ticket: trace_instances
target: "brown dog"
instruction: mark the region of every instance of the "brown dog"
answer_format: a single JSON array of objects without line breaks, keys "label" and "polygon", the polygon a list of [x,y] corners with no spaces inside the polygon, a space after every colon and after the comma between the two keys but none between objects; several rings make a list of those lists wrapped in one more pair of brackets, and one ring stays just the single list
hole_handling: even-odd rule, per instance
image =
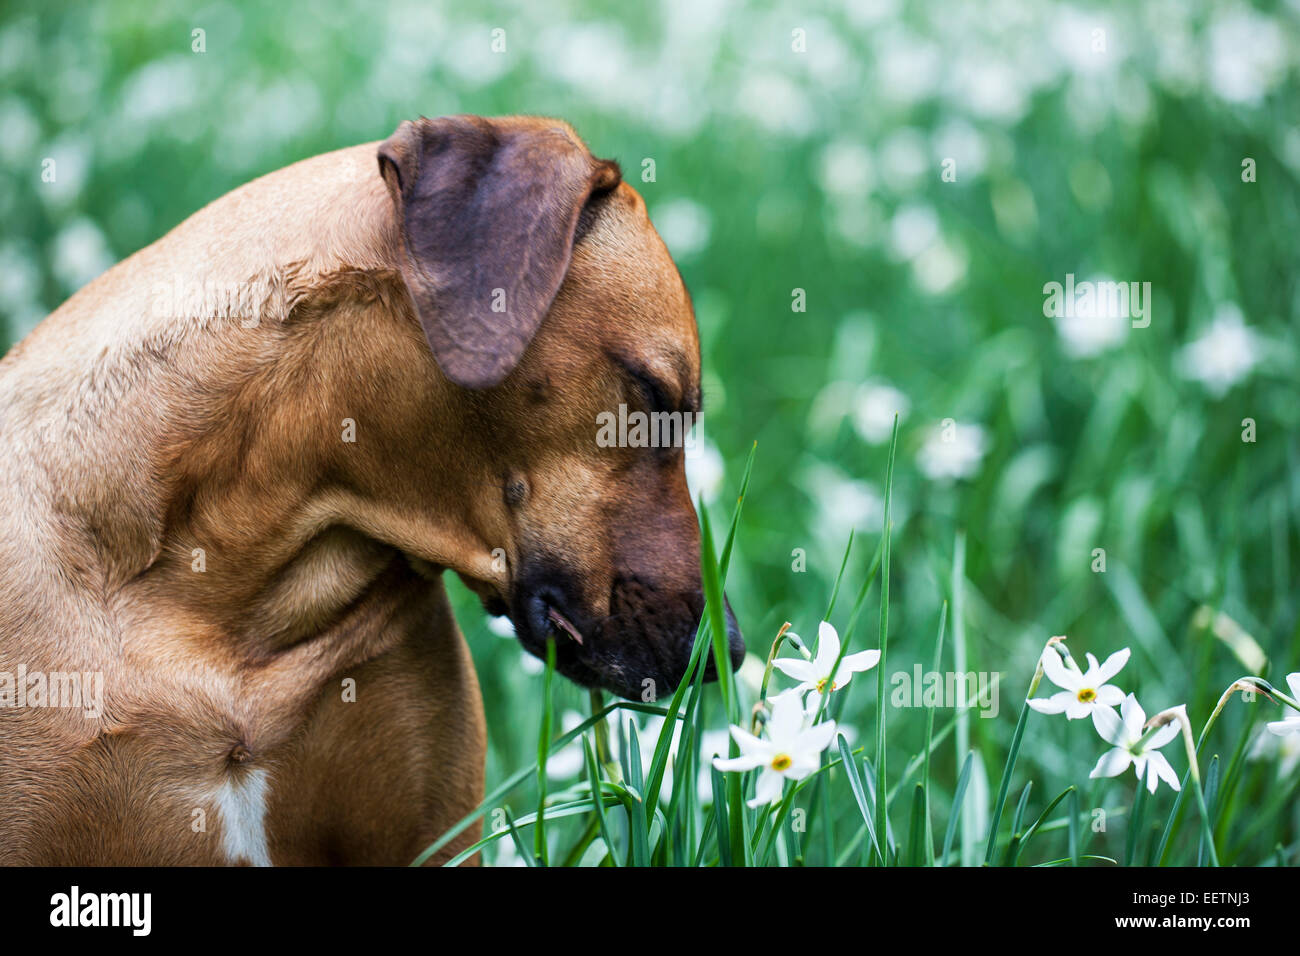
[{"label": "brown dog", "polygon": [[[699,342],[688,294],[637,193],[558,120],[458,117],[403,124],[389,140],[319,156],[271,174],[222,197],[76,294],[0,361],[0,863],[23,864],[406,863],[482,799],[485,734],[478,683],[440,578],[455,570],[495,613],[509,612],[524,646],[536,653],[558,632],[558,669],[578,682],[637,697],[666,692],[681,678],[701,609],[696,516],[686,487],[682,448],[601,447],[597,416],[623,405],[650,413],[699,410]],[[442,860],[474,841],[472,828],[445,850]],[[744,651],[733,630],[733,664]]]}]

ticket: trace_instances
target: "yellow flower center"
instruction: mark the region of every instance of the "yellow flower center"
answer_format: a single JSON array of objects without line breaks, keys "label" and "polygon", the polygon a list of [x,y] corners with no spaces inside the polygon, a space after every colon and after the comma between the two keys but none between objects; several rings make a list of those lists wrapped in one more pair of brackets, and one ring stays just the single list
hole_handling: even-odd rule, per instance
[{"label": "yellow flower center", "polygon": [[[830,678],[824,678],[817,682],[816,688],[819,694],[823,694],[826,693],[826,686]],[[831,692],[837,689],[837,684],[832,682],[830,685]]]},{"label": "yellow flower center", "polygon": [[775,756],[771,762],[771,768],[778,772],[782,772],[788,769],[792,764],[792,758],[788,755],[783,753]]},{"label": "yellow flower center", "polygon": [[1094,689],[1090,688],[1083,688],[1078,691],[1077,698],[1081,703],[1091,703],[1096,700],[1096,693]]}]

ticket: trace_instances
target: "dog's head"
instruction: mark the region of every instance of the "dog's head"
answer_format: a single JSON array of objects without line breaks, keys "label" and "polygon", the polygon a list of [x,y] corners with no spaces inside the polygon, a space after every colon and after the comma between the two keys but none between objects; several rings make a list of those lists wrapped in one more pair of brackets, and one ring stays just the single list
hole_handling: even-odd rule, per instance
[{"label": "dog's head", "polygon": [[[525,648],[543,656],[547,635],[556,636],[558,670],[582,685],[601,686],[626,697],[650,699],[675,687],[685,670],[704,603],[699,575],[699,525],[686,483],[684,442],[701,404],[699,340],[689,295],[639,196],[621,177],[616,163],[595,159],[566,123],[534,118],[487,119],[465,116],[404,123],[379,149],[379,166],[393,197],[400,234],[402,277],[437,364],[455,398],[445,408],[446,460],[464,480],[465,518],[472,538],[494,555],[491,569],[455,567],[492,613],[508,613]],[[733,667],[743,658],[744,645],[728,610]]]}]

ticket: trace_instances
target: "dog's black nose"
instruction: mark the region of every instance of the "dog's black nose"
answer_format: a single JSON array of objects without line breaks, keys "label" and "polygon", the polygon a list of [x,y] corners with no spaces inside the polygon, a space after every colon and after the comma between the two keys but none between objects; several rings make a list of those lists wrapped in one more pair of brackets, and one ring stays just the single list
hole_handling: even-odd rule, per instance
[{"label": "dog's black nose", "polygon": [[[746,651],[743,635],[728,600],[724,596],[729,652],[733,671],[738,670],[743,662]],[[705,681],[710,682],[716,681],[718,676],[712,651],[706,653]],[[711,639],[711,635],[707,631],[704,639]]]}]

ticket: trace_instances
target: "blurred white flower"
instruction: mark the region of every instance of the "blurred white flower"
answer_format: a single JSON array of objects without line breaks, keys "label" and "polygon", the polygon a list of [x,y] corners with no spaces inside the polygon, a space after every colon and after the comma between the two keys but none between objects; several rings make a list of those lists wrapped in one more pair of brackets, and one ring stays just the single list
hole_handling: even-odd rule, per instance
[{"label": "blurred white flower", "polygon": [[136,129],[164,120],[182,111],[194,108],[198,87],[197,80],[198,64],[203,58],[187,54],[174,54],[145,64],[123,80],[120,96],[122,119]]},{"label": "blurred white flower", "polygon": [[1011,125],[1018,121],[1027,108],[1032,81],[1009,62],[987,51],[981,55],[969,55],[959,59],[947,74],[952,78],[952,91],[957,100],[978,117]]},{"label": "blurred white flower", "polygon": [[67,289],[75,290],[89,282],[112,266],[114,261],[102,232],[96,224],[86,217],[80,217],[67,224],[54,239],[52,258],[53,271]]},{"label": "blurred white flower", "polygon": [[[1287,736],[1300,734],[1300,716],[1292,716],[1282,720],[1268,722],[1267,727],[1270,732],[1278,736]],[[1286,679],[1292,698],[1300,700],[1300,671],[1288,675]]]},{"label": "blurred white flower", "polygon": [[41,130],[39,121],[22,98],[12,95],[0,100],[0,129],[5,129],[5,136],[0,139],[0,158],[15,165],[27,159],[37,143]]},{"label": "blurred white flower", "polygon": [[910,204],[899,209],[891,219],[889,242],[891,250],[896,257],[904,260],[913,258],[922,252],[933,243],[938,235],[939,227],[938,219],[933,209],[926,205]]},{"label": "blurred white flower", "polygon": [[813,119],[817,114],[805,93],[785,75],[777,72],[760,72],[747,75],[738,94],[740,110],[748,115],[770,132],[801,136],[811,131]]},{"label": "blurred white flower", "polygon": [[756,786],[755,797],[747,804],[752,808],[780,800],[785,779],[801,780],[818,768],[820,755],[832,741],[835,731],[835,722],[831,720],[812,727],[808,727],[801,699],[794,694],[772,699],[771,715],[765,727],[766,740],[757,737],[735,724],[729,729],[741,752],[740,756],[728,759],[714,758],[713,765],[722,772],[742,772],[762,768]]},{"label": "blurred white flower", "polygon": [[1281,29],[1274,20],[1253,10],[1249,5],[1241,4],[1232,9],[1216,11],[1209,28],[1208,76],[1211,87],[1222,99],[1236,103],[1257,103],[1282,79],[1287,69],[1287,45]]},{"label": "blurred white flower", "polygon": [[1261,729],[1254,739],[1248,756],[1251,761],[1268,760],[1277,760],[1277,778],[1282,779],[1289,778],[1300,766],[1300,733],[1289,733],[1279,736]]},{"label": "blurred white flower", "polygon": [[781,693],[778,697],[793,695],[802,700],[804,694],[814,690],[819,698],[849,683],[853,674],[866,671],[876,666],[880,659],[880,650],[867,650],[853,654],[845,655],[836,669],[836,661],[840,654],[841,644],[837,631],[829,622],[824,621],[819,624],[819,635],[816,653],[811,661],[800,658],[780,658],[773,661],[773,666],[787,676],[799,682],[797,686]]},{"label": "blurred white flower", "polygon": [[[1080,315],[1078,309],[1061,309],[1054,322],[1065,353],[1074,358],[1089,358],[1097,355],[1120,344],[1125,340],[1132,322],[1129,314],[1128,299],[1124,297],[1125,308],[1121,309],[1121,298],[1117,296],[1103,296],[1099,295],[1093,308],[1085,310],[1093,314]],[[1108,287],[1116,284],[1107,275],[1089,278],[1095,287],[1101,288],[1104,282]]]},{"label": "blurred white flower", "polygon": [[1122,37],[1112,23],[1092,11],[1084,12],[1069,6],[1062,6],[1057,9],[1054,22],[1051,26],[1051,40],[1056,52],[1074,74],[1093,74],[1112,70],[1122,57],[1114,46]]},{"label": "blurred white flower", "polygon": [[[455,39],[450,42],[440,43],[441,59],[456,75],[463,84],[469,88],[485,85],[497,79],[513,65],[507,34],[507,45],[504,51],[498,52],[491,43],[493,25],[482,23],[465,23],[444,31]],[[419,62],[427,68],[427,48],[421,48],[425,58]]]},{"label": "blurred white flower", "polygon": [[967,254],[963,246],[942,236],[913,259],[912,266],[914,277],[921,289],[932,295],[939,295],[949,290],[966,275],[968,264]]},{"label": "blurred white flower", "polygon": [[851,528],[863,531],[877,531],[882,526],[884,505],[882,497],[872,485],[860,480],[848,478],[832,466],[817,464],[808,469],[805,475],[805,482],[817,506],[818,516],[813,527],[835,531],[837,535],[843,530]]},{"label": "blurred white flower", "polygon": [[918,129],[907,127],[894,132],[885,140],[880,150],[880,162],[882,177],[888,186],[895,191],[904,192],[912,188],[930,167],[925,139]]},{"label": "blurred white flower", "polygon": [[872,155],[866,147],[857,142],[844,139],[836,139],[826,146],[819,157],[818,180],[824,192],[835,197],[864,197],[874,184],[875,170]]},{"label": "blurred white flower", "polygon": [[488,618],[487,626],[490,632],[496,636],[508,639],[515,637],[516,633],[513,623],[508,616],[502,615],[500,616],[492,616]]},{"label": "blurred white flower", "polygon": [[737,678],[741,686],[745,687],[754,697],[758,697],[766,670],[765,660],[752,653],[746,653],[741,665],[737,672]]},{"label": "blurred white flower", "polygon": [[10,241],[0,247],[0,300],[8,305],[18,302],[27,302],[37,298],[40,293],[41,277],[39,268],[27,244]]},{"label": "blurred white flower", "polygon": [[889,28],[874,33],[874,59],[876,74],[875,92],[892,103],[908,105],[922,101],[934,95],[943,72],[943,59],[939,47],[934,43],[917,37],[905,29]]},{"label": "blurred white flower", "polygon": [[[585,767],[585,754],[581,736],[560,750],[548,756],[546,769],[547,777],[552,780],[567,780],[581,775]],[[566,710],[561,715],[561,734],[571,731],[585,720],[585,716],[574,710]]]},{"label": "blurred white flower", "polygon": [[858,388],[852,407],[852,421],[857,432],[867,443],[880,444],[891,439],[896,413],[900,422],[906,419],[910,409],[910,401],[901,391],[887,384],[869,382]]},{"label": "blurred white flower", "polygon": [[541,674],[545,669],[545,662],[535,655],[525,650],[521,646],[520,651],[520,668],[527,675],[533,676]]},{"label": "blurred white flower", "polygon": [[1145,744],[1141,744],[1147,717],[1133,694],[1129,694],[1122,704],[1120,714],[1110,707],[1095,707],[1092,713],[1094,724],[1100,736],[1114,748],[1103,754],[1090,774],[1091,778],[1118,776],[1132,764],[1140,783],[1144,778],[1149,791],[1154,794],[1160,779],[1164,780],[1176,791],[1180,790],[1180,781],[1168,760],[1157,751],[1180,733],[1180,725],[1176,722],[1167,723],[1154,733]]},{"label": "blurred white flower", "polygon": [[513,867],[524,867],[528,865],[524,858],[519,854],[514,839],[502,837],[491,844],[495,852],[491,865],[496,868]]},{"label": "blurred white flower", "polygon": [[699,768],[697,779],[697,792],[703,804],[711,803],[712,789],[710,767],[715,757],[726,757],[728,752],[729,732],[720,730],[704,730],[700,736]]},{"label": "blurred white flower", "polygon": [[918,464],[924,474],[932,480],[945,481],[968,478],[977,473],[987,449],[987,437],[981,425],[961,424],[948,420],[931,431],[918,454]]},{"label": "blurred white flower", "polygon": [[54,160],[54,180],[49,182],[42,180],[39,194],[42,199],[56,206],[74,205],[73,201],[80,195],[92,165],[93,153],[91,142],[79,133],[65,133],[52,143],[38,145],[37,149],[41,157]]},{"label": "blurred white flower", "polygon": [[957,118],[946,121],[934,132],[932,140],[932,153],[938,161],[952,159],[956,161],[957,182],[961,182],[981,174],[985,170],[988,152],[983,135],[964,119]]},{"label": "blurred white flower", "polygon": [[1179,356],[1179,367],[1184,376],[1200,382],[1212,395],[1219,397],[1248,376],[1262,356],[1262,345],[1257,334],[1244,325],[1242,314],[1235,305],[1229,303],[1220,306],[1210,327],[1202,336],[1182,349]]},{"label": "blurred white flower", "polygon": [[1128,648],[1115,652],[1101,665],[1091,653],[1086,654],[1089,665],[1087,671],[1081,672],[1067,666],[1054,648],[1050,646],[1043,650],[1041,661],[1045,675],[1062,690],[1047,698],[1031,698],[1027,702],[1031,708],[1042,714],[1065,713],[1067,719],[1079,719],[1087,716],[1099,707],[1115,707],[1124,702],[1124,691],[1108,683],[1126,664],[1131,653]]},{"label": "blurred white flower", "polygon": [[652,220],[663,241],[675,257],[687,258],[704,249],[708,244],[711,228],[711,218],[707,209],[690,199],[678,198],[658,204],[653,211]]},{"label": "blurred white flower", "polygon": [[716,446],[698,433],[695,439],[695,447],[685,454],[685,467],[688,486],[692,499],[698,501],[701,495],[707,503],[714,500],[721,486],[725,473],[724,461]]}]

